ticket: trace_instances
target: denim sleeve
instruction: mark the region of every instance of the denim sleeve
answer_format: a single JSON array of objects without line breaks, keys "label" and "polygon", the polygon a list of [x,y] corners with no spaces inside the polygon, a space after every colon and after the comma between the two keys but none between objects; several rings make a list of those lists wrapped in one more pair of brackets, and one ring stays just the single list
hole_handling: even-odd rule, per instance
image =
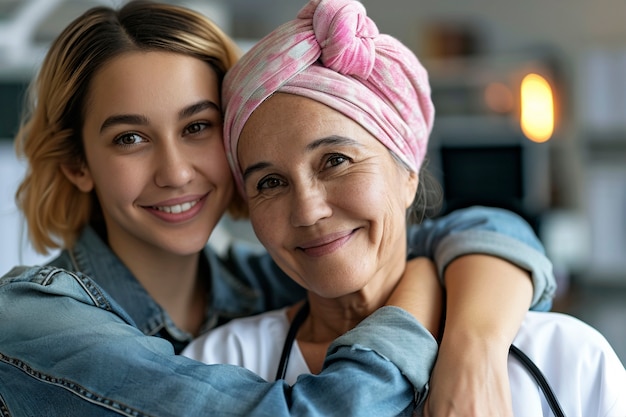
[{"label": "denim sleeve", "polygon": [[419,399],[423,398],[428,372],[412,368],[415,345],[430,342],[429,355],[419,359],[432,363],[436,354],[436,342],[425,338],[424,329],[404,311],[391,307],[381,309],[350,332],[335,341],[329,350],[324,369],[319,375],[303,375],[292,388],[281,381],[268,383],[247,370],[229,365],[206,365],[174,354],[172,345],[164,339],[145,335],[138,330],[120,308],[87,277],[51,267],[15,269],[0,280],[0,406],[3,416],[78,416],[249,416],[386,416],[411,415],[415,399],[415,387]]},{"label": "denim sleeve", "polygon": [[470,208],[458,210],[437,219],[424,221],[421,225],[410,226],[408,234],[409,257],[425,256],[433,259],[437,266],[441,278],[446,268],[454,259],[463,255],[480,253],[500,257],[530,272],[534,289],[531,310],[544,311],[550,310],[556,289],[556,281],[553,274],[552,264],[546,256],[544,247],[528,223],[518,215],[503,209],[476,206]]}]

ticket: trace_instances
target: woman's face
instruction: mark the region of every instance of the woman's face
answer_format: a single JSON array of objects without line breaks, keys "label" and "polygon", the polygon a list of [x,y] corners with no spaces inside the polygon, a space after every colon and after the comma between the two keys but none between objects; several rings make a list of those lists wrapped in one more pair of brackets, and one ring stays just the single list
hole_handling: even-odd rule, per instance
[{"label": "woman's face", "polygon": [[180,54],[160,52],[133,52],[119,56],[102,68],[93,78],[86,104],[85,119],[82,133],[87,163],[80,171],[69,174],[73,182],[84,192],[95,190],[103,210],[110,245],[116,252],[137,253],[143,250],[179,255],[195,254],[203,248],[209,236],[231,199],[234,187],[222,145],[222,120],[220,108],[220,95],[216,75],[209,65],[197,59]]},{"label": "woman's face", "polygon": [[282,269],[304,287],[325,298],[333,298],[361,291],[367,286],[375,291],[388,282],[387,277],[398,278],[404,269],[406,254],[406,229],[405,214],[414,197],[417,185],[417,176],[400,167],[381,143],[358,124],[335,110],[310,99],[286,94],[276,94],[261,105],[252,115],[244,127],[238,146],[238,154],[242,168],[252,224],[259,239]]}]

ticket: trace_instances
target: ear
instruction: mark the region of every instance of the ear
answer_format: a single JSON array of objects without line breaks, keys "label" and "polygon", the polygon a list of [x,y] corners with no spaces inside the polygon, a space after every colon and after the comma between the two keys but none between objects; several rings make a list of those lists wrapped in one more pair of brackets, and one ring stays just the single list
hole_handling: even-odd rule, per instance
[{"label": "ear", "polygon": [[88,193],[92,191],[94,187],[94,183],[89,169],[84,163],[79,166],[77,165],[62,164],[61,169],[63,173],[69,181],[75,185],[79,190],[85,193]]},{"label": "ear", "polygon": [[407,209],[411,206],[415,199],[419,182],[419,176],[417,172],[409,171],[407,177],[405,187],[406,192],[405,193],[405,208]]}]

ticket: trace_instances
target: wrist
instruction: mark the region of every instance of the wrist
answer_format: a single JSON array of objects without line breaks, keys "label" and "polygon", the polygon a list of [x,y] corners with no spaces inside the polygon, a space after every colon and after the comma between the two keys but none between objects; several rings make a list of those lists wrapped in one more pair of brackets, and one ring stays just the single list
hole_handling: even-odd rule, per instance
[{"label": "wrist", "polygon": [[467,328],[448,329],[444,329],[443,336],[441,342],[441,349],[445,349],[452,348],[452,350],[464,349],[462,351],[489,352],[499,352],[507,354],[514,337],[497,329],[471,328]]}]

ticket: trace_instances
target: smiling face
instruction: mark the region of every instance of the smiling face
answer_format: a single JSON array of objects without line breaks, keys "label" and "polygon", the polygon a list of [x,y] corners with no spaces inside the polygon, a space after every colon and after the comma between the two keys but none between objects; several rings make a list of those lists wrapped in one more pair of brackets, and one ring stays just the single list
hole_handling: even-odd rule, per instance
[{"label": "smiling face", "polygon": [[90,86],[82,134],[87,163],[79,171],[63,170],[82,192],[95,191],[103,210],[110,245],[118,255],[142,252],[181,255],[195,254],[201,250],[232,197],[233,185],[223,148],[219,89],[216,75],[209,65],[197,59],[179,54],[160,52],[132,52],[117,57],[102,68],[94,77]]},{"label": "smiling face", "polygon": [[242,169],[252,225],[259,239],[282,269],[305,288],[325,298],[334,298],[369,289],[372,294],[383,293],[394,285],[404,269],[406,254],[406,230],[405,213],[414,198],[417,185],[417,175],[399,166],[385,147],[357,123],[331,108],[307,98],[279,93],[266,100],[252,115],[243,129],[238,146],[238,154]]}]

